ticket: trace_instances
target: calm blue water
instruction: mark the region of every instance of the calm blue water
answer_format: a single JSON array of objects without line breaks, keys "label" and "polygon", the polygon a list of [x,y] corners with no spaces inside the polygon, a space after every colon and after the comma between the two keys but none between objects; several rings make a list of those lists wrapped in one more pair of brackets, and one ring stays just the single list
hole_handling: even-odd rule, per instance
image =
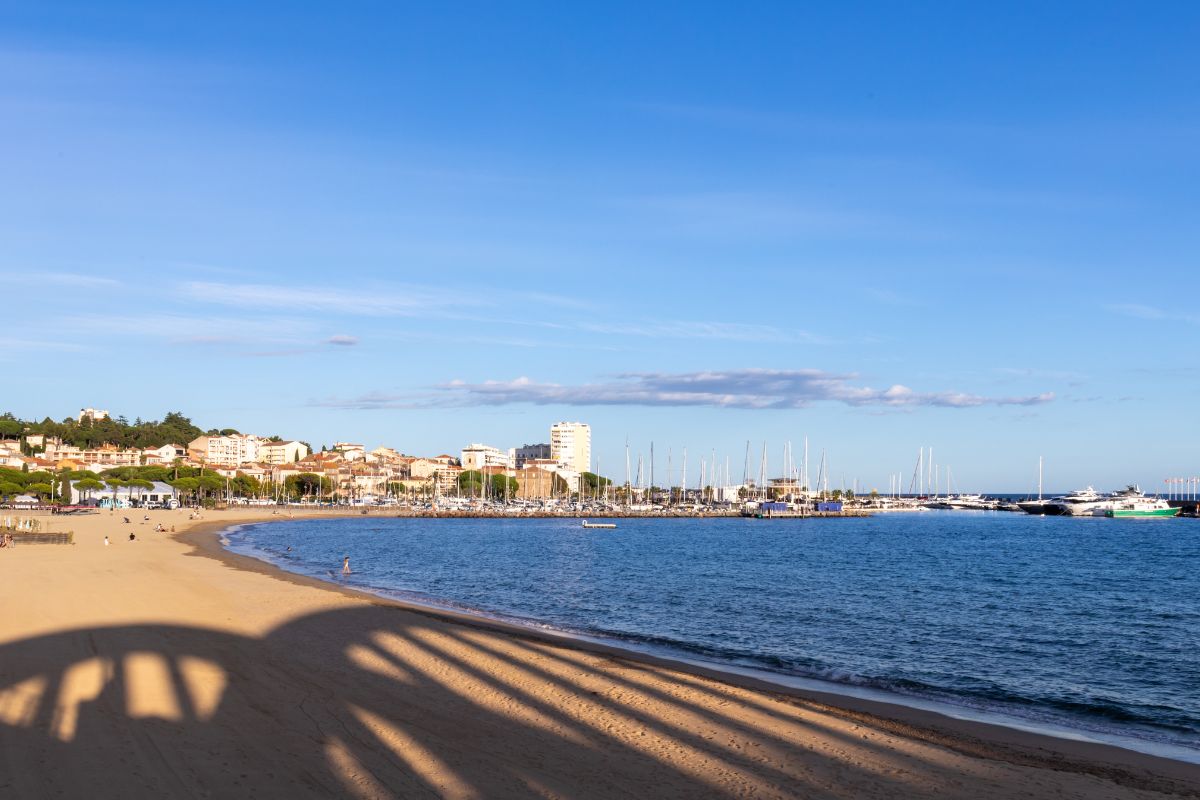
[{"label": "calm blue water", "polygon": [[245,528],[229,534],[232,547],[303,573],[333,578],[345,553],[352,556],[351,585],[701,659],[867,687],[1104,734],[1115,734],[1200,749],[1200,520],[1127,520],[1052,518],[1000,513],[931,512],[839,520],[620,520],[618,530],[583,530],[577,520],[480,520],[358,519],[285,521]]}]

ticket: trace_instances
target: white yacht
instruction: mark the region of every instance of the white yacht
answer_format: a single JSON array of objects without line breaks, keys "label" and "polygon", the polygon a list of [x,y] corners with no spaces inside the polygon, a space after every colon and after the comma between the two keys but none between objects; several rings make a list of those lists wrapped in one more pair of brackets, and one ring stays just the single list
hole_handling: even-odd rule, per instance
[{"label": "white yacht", "polygon": [[1043,513],[1050,515],[1087,516],[1105,516],[1107,512],[1124,503],[1144,498],[1144,493],[1135,485],[1130,485],[1125,488],[1106,495],[1102,495],[1089,486],[1082,490],[1078,490],[1062,497],[1056,498],[1045,503]]},{"label": "white yacht", "polygon": [[1074,491],[1066,495],[1046,501],[1042,508],[1042,513],[1048,515],[1058,515],[1083,516],[1092,515],[1094,510],[1105,506],[1109,499],[1097,492],[1091,485],[1083,489]]},{"label": "white yacht", "polygon": [[946,501],[951,508],[959,509],[982,510],[991,510],[998,506],[996,502],[979,494],[960,494],[946,498]]}]

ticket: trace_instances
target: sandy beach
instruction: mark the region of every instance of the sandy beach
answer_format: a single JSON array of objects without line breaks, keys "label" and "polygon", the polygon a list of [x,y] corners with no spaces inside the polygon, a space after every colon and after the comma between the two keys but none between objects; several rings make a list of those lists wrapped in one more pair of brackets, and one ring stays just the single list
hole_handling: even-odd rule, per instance
[{"label": "sandy beach", "polygon": [[[183,511],[129,512],[135,524],[122,524],[123,513],[41,519],[50,530],[74,530],[75,545],[25,545],[0,554],[0,798],[439,797],[677,798],[732,797],[892,798],[901,797],[1200,797],[1200,767],[1107,746],[1051,738],[881,703],[781,690],[600,646],[565,641],[495,623],[413,608],[281,571],[220,549],[216,531],[235,522],[270,518],[270,511],[209,511],[196,523]],[[175,535],[152,532],[158,522],[177,528]]]}]

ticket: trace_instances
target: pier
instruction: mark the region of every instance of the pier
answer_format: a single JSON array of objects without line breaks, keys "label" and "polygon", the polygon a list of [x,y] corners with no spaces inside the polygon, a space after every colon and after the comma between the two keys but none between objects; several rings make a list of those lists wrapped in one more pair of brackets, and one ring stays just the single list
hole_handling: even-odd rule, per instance
[{"label": "pier", "polygon": [[855,509],[845,509],[840,511],[792,510],[765,510],[746,515],[758,519],[811,518],[857,518],[870,517],[871,515],[868,511]]}]

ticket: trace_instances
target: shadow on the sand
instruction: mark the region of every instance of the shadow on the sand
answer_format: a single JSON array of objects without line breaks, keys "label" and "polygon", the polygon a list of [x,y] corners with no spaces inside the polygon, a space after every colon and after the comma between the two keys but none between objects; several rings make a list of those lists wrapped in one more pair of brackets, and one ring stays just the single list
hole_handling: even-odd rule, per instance
[{"label": "shadow on the sand", "polygon": [[[530,641],[500,639],[476,630],[379,605],[311,614],[281,626],[261,639],[194,627],[143,625],[74,630],[0,646],[0,797],[418,797],[422,796],[721,797],[733,786],[711,776],[745,776],[769,795],[853,796],[854,785],[817,787],[798,753],[807,751],[795,736],[756,729],[738,703],[690,701],[692,683],[681,680],[664,688],[646,679],[651,668],[609,671],[602,676],[588,669],[581,654]],[[902,782],[895,783],[897,797],[906,793]],[[846,747],[871,748],[859,739]]]}]

